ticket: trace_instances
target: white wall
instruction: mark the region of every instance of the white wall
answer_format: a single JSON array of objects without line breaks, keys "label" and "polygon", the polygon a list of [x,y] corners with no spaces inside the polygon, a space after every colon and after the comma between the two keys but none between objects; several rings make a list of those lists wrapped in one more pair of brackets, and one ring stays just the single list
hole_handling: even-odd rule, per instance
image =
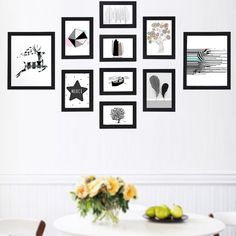
[{"label": "white wall", "polygon": [[[77,0],[64,1],[48,0],[37,1],[25,0],[19,0],[0,1],[0,20],[1,24],[0,45],[0,79],[0,104],[1,108],[0,137],[1,173],[8,173],[95,173],[151,174],[175,172],[184,173],[235,172],[236,162],[236,145],[234,145],[236,137],[236,108],[235,103],[236,95],[234,91],[235,59],[236,53],[234,44],[235,40],[235,18],[236,2],[232,0],[223,1],[219,0],[203,0],[195,1],[183,0],[179,1],[173,0],[159,1],[155,0],[137,1],[138,12],[136,29],[99,29],[99,2],[90,0],[85,1]],[[232,90],[218,91],[189,91],[183,90],[182,52],[184,31],[232,31]],[[7,31],[56,31],[56,91],[7,91]],[[142,16],[168,15],[176,16],[176,43],[177,53],[176,60],[142,60]],[[176,68],[176,113],[147,112],[142,112],[142,68]],[[61,93],[61,69],[83,69],[94,69],[95,105],[94,112],[61,113],[60,109]],[[61,16],[93,16],[95,20],[94,31],[94,40],[95,56],[93,60],[61,60]],[[99,130],[99,110],[98,103],[102,100],[134,100],[138,102],[137,130]],[[123,67],[128,66],[137,67],[138,79],[138,91],[137,96],[99,96],[99,79],[98,75],[99,67]],[[122,63],[107,62],[99,63],[99,34],[120,33],[137,34],[138,43],[137,50],[137,62]]]},{"label": "white wall", "polygon": [[[148,180],[153,182],[142,185],[142,190],[147,189],[140,196],[139,201],[145,203],[157,201],[175,201],[175,195],[178,202],[184,203],[189,211],[207,212],[213,210],[236,210],[234,201],[236,194],[236,143],[236,98],[234,78],[236,73],[235,61],[236,57],[235,38],[236,24],[235,20],[236,0],[164,0],[137,0],[137,29],[99,29],[99,1],[91,0],[42,0],[38,1],[26,0],[0,0],[0,135],[0,216],[9,215],[43,215],[51,223],[54,218],[72,211],[69,200],[65,197],[67,190],[61,181],[67,174],[78,175],[85,173],[131,175],[134,181],[138,174],[142,180],[148,175]],[[7,31],[56,31],[56,90],[52,91],[7,91]],[[232,89],[223,91],[188,91],[183,89],[183,31],[232,31]],[[176,68],[176,113],[142,112],[142,71],[146,68]],[[142,16],[161,16],[176,16],[176,60],[142,60]],[[61,113],[61,69],[94,69],[94,112]],[[94,60],[61,60],[61,20],[64,17],[94,16]],[[99,130],[99,101],[105,100],[137,100],[137,130]],[[137,96],[99,96],[99,67],[128,67],[137,67]],[[137,62],[121,63],[99,62],[99,34],[116,34],[137,34]],[[31,197],[36,195],[47,202],[41,205],[38,199],[35,204],[36,208],[31,207],[26,214],[25,205]],[[171,173],[185,174],[179,182],[165,188]],[[204,187],[207,181],[206,189],[191,181],[186,185],[193,172]],[[34,175],[45,175],[44,185],[36,185],[39,181]],[[56,195],[57,209],[51,209]],[[160,182],[154,181],[159,178],[159,174],[164,174]],[[76,176],[67,183],[71,186]],[[217,184],[222,178],[226,181],[222,184]],[[174,182],[179,175],[170,179]],[[53,177],[53,187],[49,181]],[[29,185],[24,183],[33,179]],[[172,187],[176,194],[172,196]],[[209,189],[213,192],[208,196]],[[29,205],[34,206],[33,200]],[[179,187],[184,185],[184,190]],[[201,177],[201,173],[207,174]],[[201,196],[200,201],[197,194]]]}]

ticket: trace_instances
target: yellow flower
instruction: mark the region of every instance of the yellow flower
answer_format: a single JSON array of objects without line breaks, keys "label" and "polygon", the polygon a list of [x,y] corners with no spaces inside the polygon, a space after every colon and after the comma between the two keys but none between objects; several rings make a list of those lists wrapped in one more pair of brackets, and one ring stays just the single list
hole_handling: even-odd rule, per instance
[{"label": "yellow flower", "polygon": [[92,181],[88,184],[89,194],[90,197],[93,197],[97,195],[100,191],[102,187],[105,183],[104,179],[100,178],[99,178],[97,179],[96,179]]},{"label": "yellow flower", "polygon": [[81,179],[81,183],[87,184],[92,181],[96,179],[95,178],[94,176],[86,176]]},{"label": "yellow flower", "polygon": [[83,184],[81,184],[77,186],[75,192],[76,196],[77,196],[81,199],[85,199],[83,198],[87,197],[88,193],[88,190],[87,185]]},{"label": "yellow flower", "polygon": [[131,199],[136,197],[137,193],[135,186],[131,184],[126,184],[124,187],[124,189],[123,196],[126,201],[130,200]]},{"label": "yellow flower", "polygon": [[106,184],[108,193],[110,193],[110,195],[114,196],[116,194],[120,187],[120,185],[119,181],[115,178],[110,177],[110,178],[107,179],[107,183]]}]

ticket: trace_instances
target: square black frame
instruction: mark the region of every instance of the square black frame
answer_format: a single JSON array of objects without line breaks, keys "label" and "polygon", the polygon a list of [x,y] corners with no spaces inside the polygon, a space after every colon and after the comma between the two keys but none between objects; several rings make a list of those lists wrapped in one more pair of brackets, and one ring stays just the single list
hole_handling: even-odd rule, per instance
[{"label": "square black frame", "polygon": [[[175,41],[176,29],[175,25],[175,21],[176,17],[174,16],[146,16],[148,17],[143,17],[143,59],[175,59],[176,52]],[[146,37],[147,25],[147,21],[149,20],[171,20],[172,22],[172,54],[170,55],[147,55],[147,42]]]},{"label": "square black frame", "polygon": [[[61,47],[62,59],[93,59],[93,44],[94,39],[93,32],[93,17],[62,17],[61,20],[61,41]],[[88,55],[65,55],[65,25],[66,21],[89,21],[89,28],[90,42],[89,46],[90,50],[90,54]]]},{"label": "square black frame", "polygon": [[[101,1],[100,4],[100,12],[99,10],[100,16],[100,28],[136,28],[136,20],[137,12],[136,1]],[[104,5],[131,5],[132,7],[133,15],[132,20],[132,24],[104,24],[103,19],[103,13],[104,15],[103,9]]]},{"label": "square black frame", "polygon": [[[183,89],[198,90],[220,90],[231,89],[231,32],[184,32],[184,37],[183,56]],[[225,86],[188,86],[187,83],[187,72],[186,74],[187,66],[187,40],[188,36],[226,36],[227,38],[227,85]]]},{"label": "square black frame", "polygon": [[[100,68],[99,74],[100,74],[99,78],[100,82],[100,95],[136,95],[136,68]],[[110,91],[112,92],[106,91],[104,91],[104,72],[132,72],[133,74],[133,91],[124,91],[116,92]]]},{"label": "square black frame", "polygon": [[[124,61],[136,61],[136,35],[100,35],[100,61],[105,61],[109,62],[109,61],[113,62]],[[103,43],[103,39],[108,39],[106,38],[110,39],[115,38],[129,38],[133,39],[133,57],[131,58],[104,58],[103,55],[103,50],[104,46]]]},{"label": "square black frame", "polygon": [[[61,108],[62,112],[70,112],[87,111],[93,111],[93,91],[93,70],[62,70],[61,75],[62,82],[61,89]],[[90,107],[88,108],[66,108],[65,105],[65,75],[68,74],[73,74],[76,73],[88,73],[89,75],[89,101]]]},{"label": "square black frame", "polygon": [[[48,90],[55,89],[55,32],[8,32],[8,89],[11,90]],[[51,38],[51,68],[52,66],[51,73],[51,85],[49,86],[12,86],[11,83],[11,51],[12,53],[11,46],[11,40],[12,36],[50,36]]]},{"label": "square black frame", "polygon": [[[107,102],[100,102],[100,129],[135,129],[137,126],[137,115],[136,102],[128,101],[111,101]],[[103,107],[107,105],[129,105],[133,106],[133,124],[131,125],[104,125],[103,122]]]},{"label": "square black frame", "polygon": [[[175,87],[175,69],[144,69],[143,72],[143,111],[146,112],[175,112],[175,94],[176,96]],[[170,108],[147,108],[147,100],[146,102],[147,90],[146,83],[147,77],[147,73],[171,73],[172,75],[172,92],[171,90],[172,96],[172,107]]]}]

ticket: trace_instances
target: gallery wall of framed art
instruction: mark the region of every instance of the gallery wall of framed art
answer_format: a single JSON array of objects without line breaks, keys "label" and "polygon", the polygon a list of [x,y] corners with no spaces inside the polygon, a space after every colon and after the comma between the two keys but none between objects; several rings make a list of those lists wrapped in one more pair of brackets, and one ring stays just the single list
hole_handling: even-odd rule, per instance
[{"label": "gallery wall of framed art", "polygon": [[[43,217],[47,222],[46,236],[59,236],[52,224],[54,218],[75,212],[68,193],[79,175],[114,175],[123,177],[139,186],[137,202],[141,204],[166,199],[166,203],[182,204],[185,211],[206,213],[212,210],[235,210],[236,187],[235,183],[236,171],[236,90],[235,85],[236,63],[236,0],[164,0],[109,0],[102,15],[99,4],[107,0],[42,0],[38,1],[26,0],[0,0],[0,106],[1,110],[0,121],[0,216]],[[175,17],[175,58],[144,58],[144,18]],[[136,35],[136,61],[116,61],[117,55],[110,61],[100,61],[100,35]],[[160,70],[175,70],[175,111],[171,111],[172,105],[166,105],[167,111],[160,111],[161,106],[157,101],[171,101],[172,73],[160,73]],[[160,56],[158,43],[146,41],[147,56]],[[215,50],[220,50],[219,64],[208,70],[209,58],[217,56]],[[62,18],[79,18],[70,30],[71,21],[66,19],[64,39],[62,41]],[[170,39],[164,41],[164,52],[168,44],[167,57],[172,56]],[[219,236],[236,236],[236,229],[230,228]],[[204,35],[212,44],[200,43],[201,33],[215,35]],[[87,28],[91,21],[86,20],[82,26],[80,18],[92,18],[93,27]],[[89,73],[78,73],[82,71],[93,71],[92,89],[89,88],[91,78]],[[136,103],[136,113],[133,114],[133,105],[125,105],[126,101]],[[8,36],[11,32],[20,34],[11,36],[11,48],[8,44]],[[121,1],[129,3],[126,9],[124,4],[120,7],[115,4]],[[112,103],[104,106],[104,113],[99,105],[104,102]],[[62,42],[65,46],[65,58],[62,58]],[[186,51],[184,49],[184,32],[187,36]],[[33,36],[22,34],[35,32],[42,34]],[[136,76],[131,72],[123,69],[136,69]],[[184,89],[184,72],[186,72],[186,86]],[[94,38],[89,40],[90,28]],[[152,70],[145,77],[144,70]],[[191,49],[202,49],[192,54]],[[104,77],[100,76],[100,70],[104,70]],[[155,101],[153,105],[148,104],[148,100]],[[122,11],[116,17],[111,14]],[[133,9],[131,5],[136,5],[136,14]],[[131,118],[136,114],[136,123]],[[64,77],[61,71],[68,71]],[[101,16],[105,18],[101,26]],[[66,76],[70,82],[64,81]],[[117,106],[113,102],[121,102]],[[187,63],[184,69],[184,59]],[[221,37],[218,33],[225,33]],[[71,41],[68,39],[72,33]],[[76,35],[72,34],[75,29]]]},{"label": "gallery wall of framed art", "polygon": [[[100,1],[97,10],[99,14],[99,23],[92,15],[80,16],[61,16],[61,65],[71,60],[77,61],[78,65],[72,69],[61,67],[61,112],[92,112],[99,102],[100,128],[136,128],[136,110],[140,109],[144,112],[176,112],[176,83],[183,83],[183,90],[214,90],[231,89],[231,31],[197,31],[181,32],[183,36],[183,78],[177,77],[176,68],[172,66],[176,58],[176,23],[179,19],[173,14],[155,14],[149,15],[144,12],[138,14],[136,1]],[[55,40],[55,32],[8,32],[8,89],[55,89],[55,55]],[[117,120],[111,114],[116,110],[123,118]],[[142,108],[137,105],[138,96],[142,96]],[[99,59],[94,69],[94,56]],[[161,61],[165,59],[165,67],[161,66]],[[138,85],[141,86],[141,95],[137,89]],[[99,87],[98,91],[94,91],[94,87]],[[97,76],[93,77],[95,69]],[[100,54],[95,56],[94,51]],[[142,24],[137,24],[138,20]]]}]

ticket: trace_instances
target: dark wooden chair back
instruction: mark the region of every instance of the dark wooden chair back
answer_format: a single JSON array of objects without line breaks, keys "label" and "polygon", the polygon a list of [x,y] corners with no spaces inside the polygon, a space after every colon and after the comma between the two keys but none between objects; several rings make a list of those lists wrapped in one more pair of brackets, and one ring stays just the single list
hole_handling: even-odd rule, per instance
[{"label": "dark wooden chair back", "polygon": [[36,236],[43,236],[44,230],[45,232],[46,224],[44,221],[40,221],[40,223],[36,232]]}]

